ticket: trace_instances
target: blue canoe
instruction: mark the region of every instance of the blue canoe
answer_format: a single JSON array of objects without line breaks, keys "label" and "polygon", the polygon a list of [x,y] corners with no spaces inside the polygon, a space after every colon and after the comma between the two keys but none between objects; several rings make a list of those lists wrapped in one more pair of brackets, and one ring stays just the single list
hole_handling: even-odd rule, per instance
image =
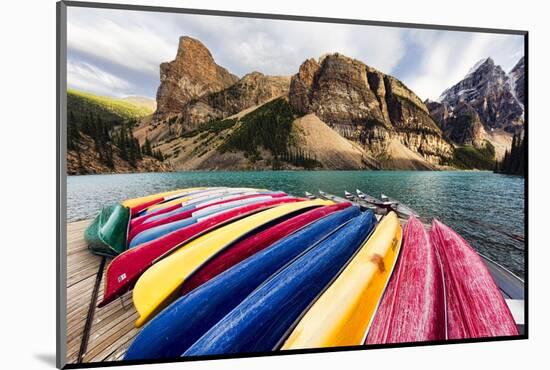
[{"label": "blue canoe", "polygon": [[344,210],[331,214],[299,230],[234,266],[178,300],[165,309],[144,327],[134,340],[125,355],[125,360],[138,359],[162,359],[178,357],[214,325],[247,297],[250,293],[281,268],[305,251],[311,248],[347,222],[361,214],[357,207],[350,207]]},{"label": "blue canoe", "polygon": [[129,248],[132,248],[138,245],[145,243],[163,236],[169,233],[198,222],[199,220],[214,214],[223,212],[231,209],[264,201],[270,198],[261,196],[259,197],[240,200],[236,202],[230,202],[223,206],[213,206],[212,209],[204,209],[203,211],[199,211],[198,215],[147,229],[141,232],[134,237],[129,244]]},{"label": "blue canoe", "polygon": [[187,350],[182,355],[190,356],[273,351],[278,347],[309,306],[325,290],[353,256],[370,234],[376,224],[376,220],[371,210],[360,215],[332,234],[316,246],[299,257],[264,283],[214,326]]}]

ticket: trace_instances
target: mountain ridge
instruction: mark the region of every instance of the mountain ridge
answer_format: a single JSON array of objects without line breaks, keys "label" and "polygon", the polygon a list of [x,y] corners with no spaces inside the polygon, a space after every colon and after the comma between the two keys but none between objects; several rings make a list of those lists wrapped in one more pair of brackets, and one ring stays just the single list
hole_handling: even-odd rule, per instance
[{"label": "mountain ridge", "polygon": [[[430,170],[453,168],[486,168],[507,149],[510,132],[521,128],[523,124],[522,90],[524,74],[523,58],[506,74],[490,57],[477,62],[461,81],[445,90],[438,101],[422,100],[400,80],[360,61],[338,53],[327,53],[318,58],[307,58],[292,76],[268,76],[254,70],[240,78],[218,64],[206,46],[201,41],[183,35],[179,40],[175,60],[160,64],[160,83],[157,93],[156,109],[153,114],[137,118],[131,125],[131,142],[135,141],[138,148],[148,145],[149,151],[155,154],[162,168],[182,170],[345,169],[397,169]],[[121,129],[113,127],[111,135],[116,135]],[[497,114],[502,109],[504,116]]]},{"label": "mountain ridge", "polygon": [[[485,129],[503,129],[512,133],[523,125],[523,104],[518,98],[513,85],[518,84],[518,89],[522,85],[520,79],[514,80],[499,66],[495,64],[492,58],[488,57],[475,65],[463,79],[443,92],[437,102],[444,105],[448,105],[451,111],[461,103],[465,103],[473,107],[481,119]],[[518,75],[522,74],[518,66]]]},{"label": "mountain ridge", "polygon": [[301,114],[314,113],[346,138],[361,143],[374,157],[385,156],[388,144],[395,138],[409,149],[418,154],[433,165],[443,165],[452,159],[453,146],[445,140],[439,127],[430,116],[427,108],[418,96],[397,79],[381,72],[361,62],[338,53],[325,55],[320,63],[310,58],[300,65],[299,72],[292,77],[289,98],[291,105]]},{"label": "mountain ridge", "polygon": [[121,173],[163,171],[169,171],[173,168],[167,163],[163,163],[161,156],[158,152],[150,153],[146,150],[142,151],[130,132],[134,123],[143,117],[151,116],[154,111],[144,104],[148,101],[141,97],[136,102],[136,97],[126,98],[114,98],[101,96],[76,90],[70,89],[67,92],[67,171],[69,175],[104,173]]},{"label": "mountain ridge", "polygon": [[484,149],[487,141],[494,146],[496,159],[501,160],[511,143],[513,134],[523,130],[524,122],[524,57],[520,58],[514,67],[507,73],[499,66],[495,64],[493,59],[489,57],[477,62],[459,82],[444,90],[437,101],[426,101],[430,114],[442,129],[446,137],[457,145],[469,145],[479,149]]}]

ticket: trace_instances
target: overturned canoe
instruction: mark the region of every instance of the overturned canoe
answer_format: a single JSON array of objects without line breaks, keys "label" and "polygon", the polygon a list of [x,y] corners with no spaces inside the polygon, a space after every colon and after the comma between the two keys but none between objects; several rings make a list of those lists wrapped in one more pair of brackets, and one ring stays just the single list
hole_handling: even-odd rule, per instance
[{"label": "overturned canoe", "polygon": [[193,212],[209,206],[225,203],[234,200],[238,200],[256,196],[269,195],[273,197],[286,196],[285,192],[268,192],[251,191],[247,192],[229,192],[203,195],[203,196],[163,209],[141,216],[132,219],[130,224],[129,241],[140,232],[146,229],[182,219],[188,217]]},{"label": "overturned canoe", "polygon": [[449,339],[479,338],[518,335],[517,328],[513,317],[502,295],[481,258],[470,246],[467,242],[449,227],[434,219],[430,235],[432,243],[435,245],[440,257],[444,276],[447,307],[447,331]]},{"label": "overturned canoe", "polygon": [[301,210],[331,204],[333,202],[321,200],[313,200],[281,205],[245,218],[215,230],[192,241],[185,248],[181,248],[149,268],[138,280],[133,291],[133,301],[139,316],[135,326],[139,327],[166,306],[173,298],[174,294],[191,274],[204,263],[232,243],[267,224]]},{"label": "overturned canoe", "polygon": [[371,208],[384,215],[384,204],[368,204],[347,194],[356,203],[321,192],[324,201],[292,197],[284,193],[260,189],[215,187],[182,189],[129,200],[103,209],[85,234],[93,253],[115,257],[107,267],[101,307],[128,291],[138,282],[133,298],[139,317],[136,326],[148,323],[138,334],[126,353],[126,360],[171,359],[183,355],[204,355],[386,343],[397,343],[517,335],[517,329],[510,308],[520,324],[524,315],[503,298],[523,299],[523,282],[510,284],[512,274],[492,262],[483,260],[452,230],[434,220],[431,235],[417,218],[410,217],[403,230],[403,242],[400,244],[400,228],[394,213],[388,213],[374,233],[354,244],[367,229],[358,227],[359,218],[366,223],[368,216],[359,209]]},{"label": "overturned canoe", "polygon": [[[269,277],[295,258],[315,245],[360,213],[358,207],[349,207],[340,211],[329,213],[244,260],[180,298],[164,310],[144,327],[132,343],[125,355],[125,359],[148,359],[175,358],[179,356]],[[337,209],[338,204],[314,209],[285,222],[321,214]]]},{"label": "overturned canoe", "polygon": [[133,248],[138,245],[142,244],[161,237],[172,232],[201,221],[205,219],[235,208],[250,204],[254,204],[273,199],[270,195],[262,195],[260,196],[245,197],[238,200],[234,200],[219,204],[208,206],[202,209],[192,212],[189,217],[151,227],[146,229],[135,235],[132,239],[128,240],[128,247]]},{"label": "overturned canoe", "polygon": [[338,277],[310,308],[292,331],[284,343],[282,349],[320,348],[327,347],[360,345],[364,343],[365,337],[372,319],[391,273],[400,249],[402,234],[401,227],[397,215],[393,212],[389,212],[380,222],[371,236]]},{"label": "overturned canoe", "polygon": [[408,220],[403,230],[403,241],[399,258],[387,288],[385,292],[367,336],[366,344],[402,343],[441,340],[446,338],[444,283],[440,263],[434,246],[430,241],[429,236],[423,225],[416,217],[412,216]]},{"label": "overturned canoe", "polygon": [[[130,224],[130,228],[134,227],[148,220],[149,218],[162,215],[163,214],[181,208],[185,202],[181,202],[173,205],[152,211],[148,213],[144,212],[140,212],[143,214],[137,214],[132,216],[132,219]],[[232,188],[205,188],[203,194],[192,201],[197,200],[203,197],[207,197],[210,193],[214,198],[220,193],[229,191]],[[146,207],[141,210],[145,211],[147,207]]]},{"label": "overturned canoe", "polygon": [[101,307],[105,305],[132,288],[137,280],[145,270],[155,262],[194,239],[217,228],[250,215],[282,204],[298,202],[304,199],[289,197],[281,197],[232,209],[215,216],[172,232],[159,238],[130,249],[119,255],[107,266],[103,301],[97,306]]},{"label": "overturned canoe", "polygon": [[189,356],[272,351],[276,348],[285,334],[308,307],[339,273],[369,235],[377,220],[370,210],[355,218],[299,257],[272,277],[250,295],[187,350],[184,355]]},{"label": "overturned canoe", "polygon": [[175,194],[189,193],[204,188],[191,188],[189,189],[181,189],[127,200],[118,205],[109,206],[102,209],[90,226],[86,229],[84,237],[88,245],[89,250],[95,254],[109,257],[113,257],[121,253],[127,249],[127,235],[130,218],[149,205],[155,204]]},{"label": "overturned canoe", "polygon": [[165,210],[181,204],[185,203],[204,197],[205,195],[212,194],[230,193],[250,191],[257,191],[257,189],[247,188],[227,188],[223,187],[219,188],[205,188],[186,193],[174,194],[167,198],[163,201],[152,205],[143,210],[138,214],[142,215],[146,215],[155,213],[157,214]]},{"label": "overturned canoe", "polygon": [[196,191],[206,189],[208,189],[204,187],[194,187],[196,188],[178,189],[159,193],[141,197],[137,198],[129,199],[122,202],[121,205],[131,210],[131,216],[133,217],[143,210],[155,204],[171,199],[179,194],[185,194]]},{"label": "overturned canoe", "polygon": [[249,237],[224,250],[199,268],[183,285],[181,291],[183,295],[199,286],[245,259],[267,247],[276,241],[284,237],[325,216],[351,206],[351,203],[340,203],[332,205],[317,208],[298,215],[271,227],[255,235]]}]

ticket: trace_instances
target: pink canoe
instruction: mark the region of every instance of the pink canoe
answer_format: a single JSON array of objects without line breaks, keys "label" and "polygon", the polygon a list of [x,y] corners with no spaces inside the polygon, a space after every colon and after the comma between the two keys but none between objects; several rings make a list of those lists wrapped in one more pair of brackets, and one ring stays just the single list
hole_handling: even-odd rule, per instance
[{"label": "pink canoe", "polygon": [[518,335],[518,331],[512,315],[502,295],[481,258],[469,245],[465,240],[450,228],[434,219],[430,237],[439,255],[444,275],[446,296],[447,314],[447,335],[449,339],[460,339]]},{"label": "pink canoe", "polygon": [[256,212],[285,203],[303,201],[303,198],[281,197],[232,209],[165,235],[161,237],[127,250],[116,257],[107,267],[103,300],[97,307],[102,307],[127,291],[131,289],[143,272],[156,261],[197,237],[216,228]]},{"label": "pink canoe", "polygon": [[443,276],[435,248],[431,243],[428,234],[419,220],[414,217],[410,217],[404,228],[403,239],[401,254],[372,323],[366,340],[367,344],[399,343],[440,340],[445,339],[445,304]]}]

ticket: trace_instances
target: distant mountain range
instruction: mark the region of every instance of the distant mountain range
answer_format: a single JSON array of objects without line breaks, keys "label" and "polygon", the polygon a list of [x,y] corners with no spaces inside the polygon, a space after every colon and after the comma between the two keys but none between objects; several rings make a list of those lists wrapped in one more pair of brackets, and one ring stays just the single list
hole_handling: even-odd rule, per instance
[{"label": "distant mountain range", "polygon": [[403,169],[490,168],[511,144],[512,133],[523,129],[524,69],[523,59],[507,74],[489,58],[477,63],[463,80],[443,92],[437,101],[423,101],[399,80],[357,60],[335,53],[304,61],[294,76],[267,76],[259,72],[251,72],[240,79],[216,63],[208,49],[199,40],[181,36],[175,60],[160,65],[160,80],[154,113],[134,116],[133,134],[142,146],[146,143],[162,155],[165,168],[180,170],[205,169]]}]

